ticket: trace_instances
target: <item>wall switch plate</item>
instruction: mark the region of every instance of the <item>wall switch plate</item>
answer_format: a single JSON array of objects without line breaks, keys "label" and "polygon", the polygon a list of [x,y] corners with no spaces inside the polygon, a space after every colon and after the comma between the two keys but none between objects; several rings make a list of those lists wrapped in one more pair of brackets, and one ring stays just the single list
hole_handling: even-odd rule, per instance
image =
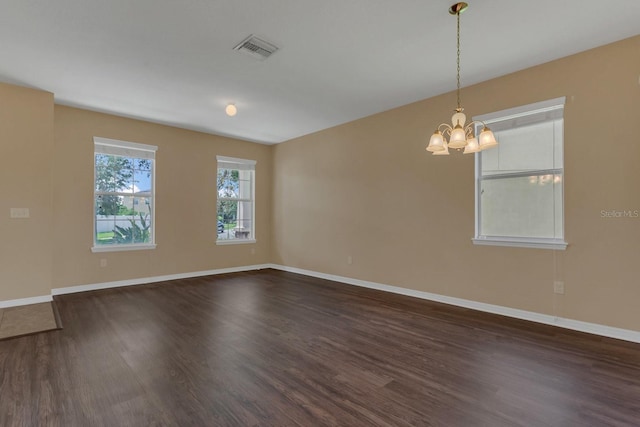
[{"label": "wall switch plate", "polygon": [[30,216],[29,208],[10,208],[10,218],[29,218]]},{"label": "wall switch plate", "polygon": [[554,281],[554,293],[557,294],[563,294],[565,293],[564,288],[564,282],[562,281]]}]

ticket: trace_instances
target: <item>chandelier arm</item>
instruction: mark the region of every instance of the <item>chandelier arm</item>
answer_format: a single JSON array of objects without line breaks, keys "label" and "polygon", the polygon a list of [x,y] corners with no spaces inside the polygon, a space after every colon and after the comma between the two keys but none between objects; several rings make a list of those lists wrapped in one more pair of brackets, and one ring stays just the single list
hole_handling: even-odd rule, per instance
[{"label": "chandelier arm", "polygon": [[472,127],[473,122],[464,127],[465,135],[467,138],[475,136],[475,134],[473,126]]},{"label": "chandelier arm", "polygon": [[483,128],[488,126],[486,126],[485,122],[479,120],[473,120],[465,126],[465,130],[467,127],[471,127],[476,124],[482,124]]},{"label": "chandelier arm", "polygon": [[449,125],[445,123],[441,123],[438,127],[437,130],[440,131],[443,135],[447,134],[450,135],[453,130],[453,128]]}]

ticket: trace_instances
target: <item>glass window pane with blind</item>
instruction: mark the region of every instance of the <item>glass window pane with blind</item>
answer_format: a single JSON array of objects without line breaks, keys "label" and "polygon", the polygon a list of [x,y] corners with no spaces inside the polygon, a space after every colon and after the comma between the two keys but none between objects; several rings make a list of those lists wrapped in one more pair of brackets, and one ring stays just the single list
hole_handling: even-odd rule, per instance
[{"label": "glass window pane with blind", "polygon": [[158,147],[147,145],[96,137],[94,137],[94,244],[91,250],[95,252],[155,248],[154,237],[154,209],[155,153]]},{"label": "glass window pane with blind", "polygon": [[479,153],[476,157],[476,235],[473,243],[484,244],[562,249],[566,248],[564,237],[563,191],[563,119],[564,97],[473,118],[482,121],[492,128],[499,143],[498,147]]},{"label": "glass window pane with blind", "polygon": [[217,156],[217,244],[242,243],[255,243],[255,161],[221,156]]}]

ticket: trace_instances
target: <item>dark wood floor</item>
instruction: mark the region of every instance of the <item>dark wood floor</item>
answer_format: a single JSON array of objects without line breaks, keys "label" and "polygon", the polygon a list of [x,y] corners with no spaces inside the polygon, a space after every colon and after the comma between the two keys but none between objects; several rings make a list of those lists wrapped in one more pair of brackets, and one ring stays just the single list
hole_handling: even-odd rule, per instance
[{"label": "dark wood floor", "polygon": [[0,426],[318,426],[329,425],[352,426],[640,426],[640,345],[578,333],[429,302],[273,270],[223,275],[55,297],[64,329],[0,342]]}]

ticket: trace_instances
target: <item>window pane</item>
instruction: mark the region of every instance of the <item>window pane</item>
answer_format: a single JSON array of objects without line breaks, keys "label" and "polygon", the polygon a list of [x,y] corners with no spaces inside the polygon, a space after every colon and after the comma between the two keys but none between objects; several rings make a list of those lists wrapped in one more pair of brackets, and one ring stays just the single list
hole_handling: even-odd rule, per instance
[{"label": "window pane", "polygon": [[127,217],[126,219],[119,217],[115,224],[114,233],[114,239],[115,243],[120,244],[133,244],[133,233],[131,223]]},{"label": "window pane", "polygon": [[218,194],[219,197],[228,198],[238,198],[239,182],[239,171],[230,169],[218,169],[218,180],[217,184]]},{"label": "window pane", "polygon": [[217,209],[217,214],[219,219],[225,224],[231,224],[235,225],[237,217],[237,210],[238,202],[234,200],[218,200]]},{"label": "window pane", "polygon": [[149,215],[139,214],[132,220],[130,225],[133,243],[150,243],[151,223],[151,216]]},{"label": "window pane", "polygon": [[99,195],[95,196],[96,210],[96,215],[105,215],[109,216],[118,214],[121,204],[121,197],[113,195]]},{"label": "window pane", "polygon": [[149,194],[151,191],[152,182],[151,184],[151,171],[143,171],[135,170],[134,173],[134,182],[133,180],[134,185],[133,190],[134,194],[137,193],[142,193]]},{"label": "window pane", "polygon": [[486,176],[504,173],[555,169],[562,168],[562,119],[555,120],[518,127],[494,132],[499,143],[498,147],[482,152],[482,176]]},{"label": "window pane", "polygon": [[225,227],[223,232],[222,233],[218,233],[218,235],[217,239],[220,240],[228,240],[235,239],[234,231],[234,227],[227,228],[227,226],[225,223]]},{"label": "window pane", "polygon": [[122,196],[118,198],[120,204],[118,208],[117,215],[120,217],[130,217],[135,214],[134,209],[134,197],[130,196]]},{"label": "window pane", "polygon": [[95,161],[96,167],[101,166],[101,167],[105,166],[108,162],[108,159],[110,156],[103,154],[96,153],[95,156]]},{"label": "window pane", "polygon": [[113,244],[115,243],[114,234],[113,230],[114,230],[115,217],[111,216],[97,216],[96,221],[96,237],[95,235],[96,244],[100,245]]},{"label": "window pane", "polygon": [[95,181],[95,188],[97,191],[118,192],[123,192],[132,191],[133,179],[132,159],[112,155],[96,154]]},{"label": "window pane", "polygon": [[147,215],[151,215],[151,207],[152,197],[133,197],[133,202],[134,216],[139,216],[140,214]]},{"label": "window pane", "polygon": [[99,191],[103,189],[108,181],[112,179],[107,169],[108,159],[109,156],[102,154],[95,154],[95,190]]},{"label": "window pane", "polygon": [[251,228],[253,220],[253,203],[248,201],[244,202],[238,202],[238,210],[237,219],[238,227],[243,228]]},{"label": "window pane", "polygon": [[138,158],[134,159],[134,168],[135,170],[144,171],[150,172],[152,167],[153,160],[147,159],[136,159]]},{"label": "window pane", "polygon": [[242,199],[252,199],[252,192],[251,177],[254,171],[244,170],[237,171],[239,175],[238,186],[238,197]]},{"label": "window pane", "polygon": [[[123,142],[122,148],[111,144],[112,140],[106,145],[96,143],[95,148],[95,192],[101,194],[95,194],[95,245],[111,245],[129,244],[152,243],[153,193],[153,168],[155,148],[153,151],[138,151],[137,147],[131,148],[131,143]],[[122,195],[126,193],[131,195]]]},{"label": "window pane", "polygon": [[221,168],[218,171],[218,185],[217,218],[221,224],[217,225],[216,235],[218,240],[227,240],[250,239],[254,239],[253,232],[254,227],[253,214],[253,170]]},{"label": "window pane", "polygon": [[133,159],[125,158],[122,165],[127,165],[117,171],[116,176],[119,180],[119,186],[116,191],[131,193],[135,192],[134,191],[134,178]]},{"label": "window pane", "polygon": [[529,177],[504,178],[485,180],[481,181],[480,201],[481,233],[484,236],[524,237],[545,238],[563,238],[562,215],[562,175],[534,175]]}]

